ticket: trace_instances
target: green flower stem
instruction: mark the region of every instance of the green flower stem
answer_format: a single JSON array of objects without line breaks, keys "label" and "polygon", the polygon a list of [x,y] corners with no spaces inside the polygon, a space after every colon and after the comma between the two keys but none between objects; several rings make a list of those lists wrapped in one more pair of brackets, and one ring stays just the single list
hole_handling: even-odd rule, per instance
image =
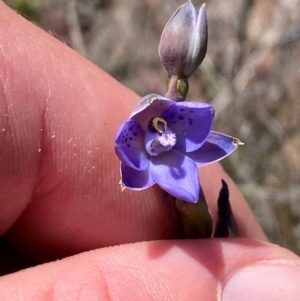
[{"label": "green flower stem", "polygon": [[189,86],[188,82],[188,78],[182,77],[177,76],[179,75],[173,75],[169,77],[167,84],[167,92],[165,96],[167,98],[171,99],[175,101],[184,101],[186,98],[188,92]]},{"label": "green flower stem", "polygon": [[203,191],[201,188],[199,199],[197,203],[191,203],[187,202],[177,199],[176,202],[176,207],[180,215],[182,220],[183,230],[186,238],[211,238],[213,230],[213,221],[211,216],[209,213],[208,208]]},{"label": "green flower stem", "polygon": [[[176,231],[182,237],[187,239],[196,238],[211,238],[213,230],[213,223],[211,215],[209,213],[203,190],[201,189],[198,202],[194,203],[187,202],[175,198],[166,192],[164,192],[163,202],[167,209],[171,222],[175,220],[180,229]],[[180,77],[177,75],[170,76],[168,81],[166,97],[175,101],[185,101],[189,87],[188,82],[188,78],[184,77]]]}]

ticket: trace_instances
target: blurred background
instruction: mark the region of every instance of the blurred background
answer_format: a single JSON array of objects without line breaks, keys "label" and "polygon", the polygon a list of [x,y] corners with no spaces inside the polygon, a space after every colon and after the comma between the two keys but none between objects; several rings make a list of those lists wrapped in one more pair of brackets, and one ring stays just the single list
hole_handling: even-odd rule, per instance
[{"label": "blurred background", "polygon": [[[216,121],[214,129],[239,138],[246,144],[241,147],[231,156],[223,161],[223,165],[239,186],[271,241],[300,254],[300,17],[300,0],[226,0],[206,0],[209,30],[209,40],[207,56],[201,66],[191,78],[188,99],[199,99],[213,104],[216,109]],[[4,0],[8,5],[33,22],[95,63],[125,85],[142,95],[152,92],[164,94],[167,75],[159,60],[157,49],[161,33],[167,21],[184,0],[129,0],[125,1],[109,0]],[[192,0],[195,7],[200,8],[202,1]]]}]

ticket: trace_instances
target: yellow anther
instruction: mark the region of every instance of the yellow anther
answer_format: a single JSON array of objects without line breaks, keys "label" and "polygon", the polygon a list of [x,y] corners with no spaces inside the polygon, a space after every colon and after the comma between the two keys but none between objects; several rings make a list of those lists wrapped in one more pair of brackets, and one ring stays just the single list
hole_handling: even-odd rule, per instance
[{"label": "yellow anther", "polygon": [[[167,124],[166,120],[162,119],[164,118],[158,117],[154,117],[151,121],[151,127],[159,133],[162,134],[167,130]],[[163,128],[162,130],[162,126],[163,124]]]}]

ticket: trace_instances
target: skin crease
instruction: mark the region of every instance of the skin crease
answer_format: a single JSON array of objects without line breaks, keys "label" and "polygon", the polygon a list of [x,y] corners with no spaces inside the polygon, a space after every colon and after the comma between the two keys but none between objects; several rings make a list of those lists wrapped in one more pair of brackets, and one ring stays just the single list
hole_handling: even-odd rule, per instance
[{"label": "skin crease", "polygon": [[[261,260],[289,259],[298,260],[297,256],[286,250],[274,245],[253,239],[267,240],[238,189],[219,164],[213,164],[200,169],[201,180],[212,215],[216,217],[216,202],[223,177],[228,182],[233,210],[243,238],[220,240],[183,241],[162,239],[176,238],[178,234],[155,187],[141,192],[121,191],[119,184],[119,162],[113,151],[113,139],[118,127],[129,115],[139,96],[121,85],[87,60],[46,33],[22,18],[0,2],[0,130],[0,222],[0,232],[2,236],[0,247],[0,266],[2,273],[84,252],[78,255],[35,267],[0,278],[1,300],[90,300],[162,300],[165,295],[170,299],[198,300],[200,295],[206,300],[216,300],[218,282],[234,270]],[[9,270],[8,266],[13,264],[13,268]]]}]

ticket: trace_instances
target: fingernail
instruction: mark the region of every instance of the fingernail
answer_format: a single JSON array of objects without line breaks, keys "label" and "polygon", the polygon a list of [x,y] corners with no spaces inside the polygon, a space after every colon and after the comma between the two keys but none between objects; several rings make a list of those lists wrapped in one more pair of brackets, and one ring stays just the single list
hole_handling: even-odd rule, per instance
[{"label": "fingernail", "polygon": [[262,261],[252,265],[247,266],[230,275],[223,283],[218,300],[227,301],[243,300],[244,301],[253,300],[257,301],[268,300],[277,301],[281,300],[290,301],[300,301],[300,261],[278,260],[273,260],[271,261]]}]

